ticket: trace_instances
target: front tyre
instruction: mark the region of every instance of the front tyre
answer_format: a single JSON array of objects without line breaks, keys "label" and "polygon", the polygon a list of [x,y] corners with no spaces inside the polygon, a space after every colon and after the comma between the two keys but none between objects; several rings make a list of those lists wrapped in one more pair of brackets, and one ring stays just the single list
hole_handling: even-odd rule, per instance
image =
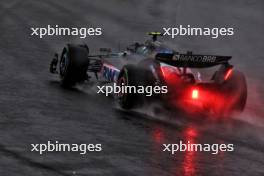
[{"label": "front tyre", "polygon": [[80,45],[76,45],[68,44],[63,50],[61,56],[59,64],[60,64],[59,69],[60,67],[60,74],[61,82],[63,87],[71,87],[75,85],[76,83],[80,83],[86,80],[87,78],[87,71],[89,63],[88,55],[89,53],[88,48]]}]

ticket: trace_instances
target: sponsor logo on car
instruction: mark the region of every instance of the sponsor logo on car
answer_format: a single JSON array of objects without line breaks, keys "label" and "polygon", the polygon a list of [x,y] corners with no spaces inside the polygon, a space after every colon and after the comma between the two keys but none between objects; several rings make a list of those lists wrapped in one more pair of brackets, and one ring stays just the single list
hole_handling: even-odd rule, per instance
[{"label": "sponsor logo on car", "polygon": [[112,82],[116,82],[118,78],[118,76],[120,72],[120,70],[119,70],[113,66],[105,63],[104,65],[103,63],[103,70],[102,68],[103,77],[108,81]]}]

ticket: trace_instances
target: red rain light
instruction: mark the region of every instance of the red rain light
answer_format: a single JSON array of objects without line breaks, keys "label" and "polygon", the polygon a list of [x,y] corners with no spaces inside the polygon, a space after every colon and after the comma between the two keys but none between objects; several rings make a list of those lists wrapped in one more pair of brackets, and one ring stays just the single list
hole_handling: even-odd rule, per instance
[{"label": "red rain light", "polygon": [[199,97],[199,93],[197,89],[193,89],[192,92],[192,99],[198,99]]},{"label": "red rain light", "polygon": [[224,80],[227,80],[230,76],[232,73],[233,69],[229,69],[226,74],[224,78]]}]

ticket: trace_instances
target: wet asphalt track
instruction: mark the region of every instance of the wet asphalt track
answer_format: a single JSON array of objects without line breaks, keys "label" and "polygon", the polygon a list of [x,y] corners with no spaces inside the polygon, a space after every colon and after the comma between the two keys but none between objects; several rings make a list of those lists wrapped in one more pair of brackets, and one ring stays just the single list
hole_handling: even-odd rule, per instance
[{"label": "wet asphalt track", "polygon": [[[89,175],[138,176],[207,175],[264,175],[264,133],[263,120],[264,116],[263,103],[264,96],[263,75],[264,60],[263,55],[264,3],[260,0],[248,1],[244,0],[228,1],[222,1],[202,0],[198,2],[194,0],[183,1],[179,0],[164,1],[158,0],[147,0],[143,2],[123,0],[100,1],[78,0],[73,1],[57,0],[1,0],[0,5],[0,121],[0,176]],[[100,47],[112,47],[117,48],[119,43],[124,45],[136,40],[143,40],[145,31],[158,30],[163,26],[172,26],[178,23],[205,26],[232,26],[237,30],[234,37],[211,40],[207,38],[179,38],[167,41],[181,51],[192,50],[200,52],[234,55],[233,63],[246,73],[249,85],[249,101],[245,113],[224,123],[205,122],[198,119],[189,120],[167,112],[155,114],[151,110],[140,110],[136,112],[124,112],[116,108],[111,98],[99,96],[85,89],[88,85],[72,90],[61,89],[57,78],[48,73],[48,64],[54,52],[60,50],[66,42],[86,42],[92,49]],[[102,27],[104,34],[99,37],[92,37],[82,40],[75,37],[52,37],[41,39],[30,37],[30,27],[41,27],[50,24],[55,24],[80,27],[85,26]],[[161,143],[178,143],[180,139],[193,141],[197,143],[232,143],[236,146],[234,152],[212,155],[208,153],[179,153],[173,156],[161,152]],[[30,152],[30,143],[45,143],[49,140],[56,140],[66,143],[102,143],[104,152],[98,153],[90,153],[84,156],[74,153],[50,153],[42,156]]]}]

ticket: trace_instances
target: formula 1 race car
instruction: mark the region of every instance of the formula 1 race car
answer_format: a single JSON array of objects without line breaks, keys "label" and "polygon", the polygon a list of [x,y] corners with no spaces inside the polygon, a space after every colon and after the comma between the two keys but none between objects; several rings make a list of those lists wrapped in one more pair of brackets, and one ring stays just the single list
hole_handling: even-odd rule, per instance
[{"label": "formula 1 race car", "polygon": [[[126,50],[122,52],[113,52],[109,49],[105,48],[100,49],[101,54],[95,55],[89,55],[89,49],[87,45],[80,45],[68,44],[62,51],[61,55],[56,54],[50,65],[50,72],[59,74],[62,86],[67,87],[71,87],[76,84],[91,80],[91,73],[93,73],[97,81],[107,83],[114,83],[120,86],[154,86],[158,85],[167,87],[167,93],[151,97],[160,100],[171,107],[179,108],[189,112],[202,111],[211,114],[225,115],[234,112],[242,112],[245,108],[247,97],[247,88],[245,76],[241,72],[234,70],[233,66],[229,63],[231,56],[204,55],[197,55],[190,52],[184,53],[180,53],[170,48],[157,40],[157,36],[162,36],[162,33],[156,32],[150,32],[152,39],[148,40],[144,43],[134,43],[128,46]],[[116,96],[121,107],[125,109],[129,109],[134,108],[146,101],[147,98],[141,94],[133,93],[118,93]],[[209,80],[202,80],[200,72],[198,72],[198,77],[194,74],[193,70],[209,68],[219,67],[214,71]],[[57,66],[59,62],[59,71],[57,71]]]}]

